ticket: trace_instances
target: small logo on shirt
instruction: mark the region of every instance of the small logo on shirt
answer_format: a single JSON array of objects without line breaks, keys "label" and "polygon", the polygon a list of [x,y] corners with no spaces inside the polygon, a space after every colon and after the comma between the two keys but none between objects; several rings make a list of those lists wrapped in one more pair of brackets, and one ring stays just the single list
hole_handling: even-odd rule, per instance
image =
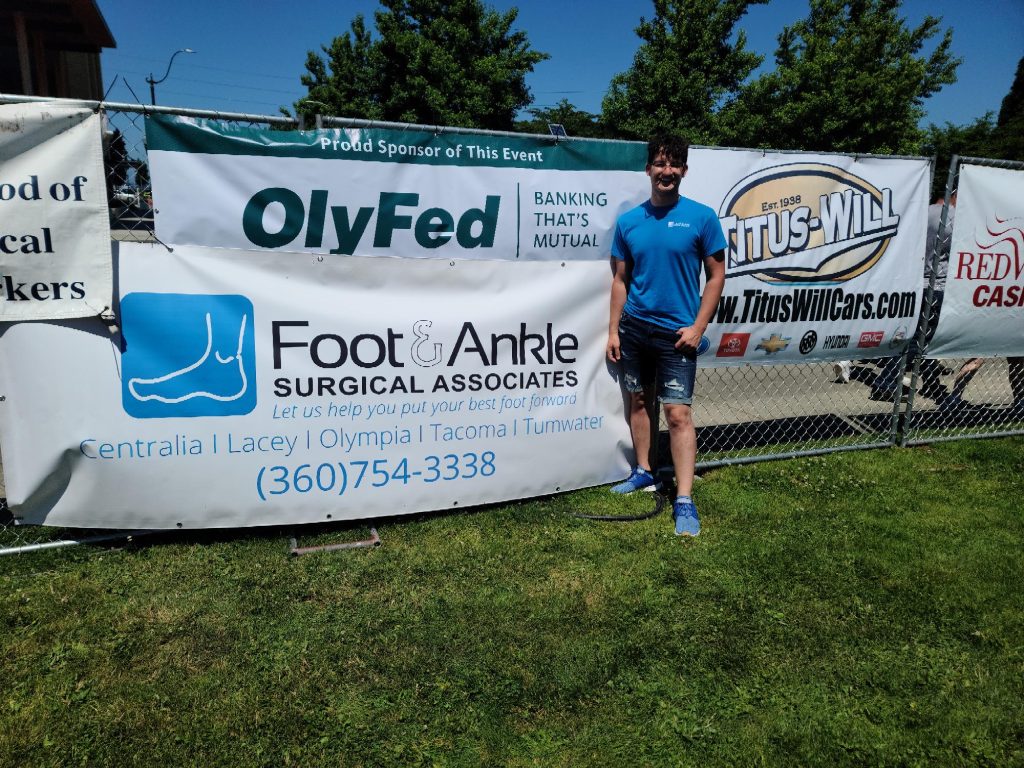
[{"label": "small logo on shirt", "polygon": [[668,221],[667,224],[668,228],[679,227],[690,228],[690,222],[679,221]]}]

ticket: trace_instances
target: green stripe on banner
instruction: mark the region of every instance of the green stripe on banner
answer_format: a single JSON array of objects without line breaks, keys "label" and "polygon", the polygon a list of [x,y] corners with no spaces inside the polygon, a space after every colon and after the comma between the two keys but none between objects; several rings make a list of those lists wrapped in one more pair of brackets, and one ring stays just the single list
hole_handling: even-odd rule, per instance
[{"label": "green stripe on banner", "polygon": [[304,131],[282,131],[209,120],[160,115],[146,117],[146,137],[148,150],[188,153],[353,160],[446,166],[532,168],[543,170],[612,170],[641,171],[646,164],[646,144],[621,141],[556,140],[537,137],[517,137],[358,128],[345,128]]}]

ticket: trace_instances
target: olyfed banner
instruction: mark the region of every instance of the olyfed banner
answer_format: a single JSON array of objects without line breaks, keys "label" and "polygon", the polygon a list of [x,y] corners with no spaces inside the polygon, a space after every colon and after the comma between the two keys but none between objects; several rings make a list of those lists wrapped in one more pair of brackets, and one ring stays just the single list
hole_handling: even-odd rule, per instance
[{"label": "olyfed banner", "polygon": [[112,298],[109,218],[101,140],[101,118],[91,110],[43,103],[0,105],[0,300],[0,321],[78,318],[97,315],[108,309]]},{"label": "olyfed banner", "polygon": [[524,263],[353,258],[283,260],[280,254],[176,246],[170,254],[162,246],[124,243],[117,254],[121,333],[114,336],[97,320],[13,324],[0,337],[0,356],[20,365],[0,367],[0,423],[8,503],[21,522],[90,527],[190,528],[297,523],[394,515],[527,497],[609,482],[627,474],[629,437],[616,375],[605,361],[608,267],[602,262]]},{"label": "olyfed banner", "polygon": [[646,146],[638,143],[559,141],[541,138],[350,128],[299,132],[240,127],[204,120],[158,116],[147,118],[147,143],[153,181],[156,232],[163,241],[217,247],[315,253],[327,256],[393,256],[409,258],[513,260],[607,260],[616,217],[650,194],[643,184]]},{"label": "olyfed banner", "polygon": [[[147,119],[147,139],[156,195],[157,233],[164,241],[267,251],[312,253],[327,260],[354,256],[392,256],[455,260],[607,260],[616,217],[649,197],[645,144],[635,143],[351,128],[301,132],[243,128],[210,121],[157,116]],[[717,210],[729,242],[726,289],[708,334],[703,366],[785,363],[895,355],[913,332],[921,306],[929,169],[925,159],[856,158],[838,155],[693,149],[682,193]]]},{"label": "olyfed banner", "polygon": [[1012,170],[965,164],[961,166],[945,293],[936,331],[927,351],[930,357],[1024,356],[1024,202],[1024,170]]}]

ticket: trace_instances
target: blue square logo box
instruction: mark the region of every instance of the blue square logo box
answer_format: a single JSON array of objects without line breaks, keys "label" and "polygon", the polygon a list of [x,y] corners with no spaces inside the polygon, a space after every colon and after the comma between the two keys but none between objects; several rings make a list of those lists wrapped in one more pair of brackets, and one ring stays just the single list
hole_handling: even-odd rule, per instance
[{"label": "blue square logo box", "polygon": [[251,301],[242,295],[201,295],[164,293],[130,293],[123,298],[121,304],[122,332],[125,344],[122,360],[122,402],[126,413],[137,418],[169,418],[240,415],[250,413],[256,406],[254,311]]}]

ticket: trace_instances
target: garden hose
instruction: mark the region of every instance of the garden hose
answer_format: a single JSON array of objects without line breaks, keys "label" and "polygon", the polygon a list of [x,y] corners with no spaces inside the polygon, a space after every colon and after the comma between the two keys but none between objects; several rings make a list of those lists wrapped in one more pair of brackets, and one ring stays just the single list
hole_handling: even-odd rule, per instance
[{"label": "garden hose", "polygon": [[580,513],[573,513],[572,516],[577,518],[590,520],[612,522],[625,522],[638,521],[652,518],[658,515],[664,508],[668,498],[663,494],[659,492],[653,492],[656,502],[653,510],[646,513],[634,515],[592,515]]}]

